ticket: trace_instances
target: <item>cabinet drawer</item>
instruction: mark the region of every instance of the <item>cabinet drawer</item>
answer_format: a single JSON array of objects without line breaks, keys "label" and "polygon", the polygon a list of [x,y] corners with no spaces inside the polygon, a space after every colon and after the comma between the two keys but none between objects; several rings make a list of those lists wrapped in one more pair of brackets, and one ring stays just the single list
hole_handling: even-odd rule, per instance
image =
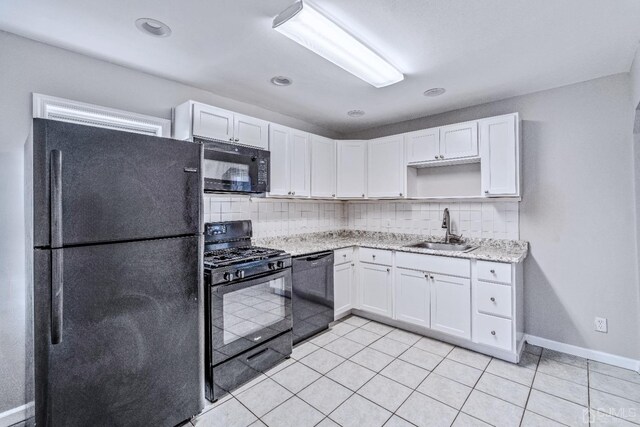
[{"label": "cabinet drawer", "polygon": [[511,295],[512,287],[504,285],[479,281],[476,284],[476,307],[479,312],[511,318],[512,318],[512,299]]},{"label": "cabinet drawer", "polygon": [[477,313],[475,315],[474,335],[476,342],[507,350],[512,350],[512,321],[510,320],[489,315]]},{"label": "cabinet drawer", "polygon": [[396,263],[398,267],[421,271],[470,278],[470,261],[465,259],[429,255],[403,252],[397,252],[396,259]]},{"label": "cabinet drawer", "polygon": [[478,279],[487,281],[496,282],[507,284],[511,284],[512,275],[511,272],[511,264],[483,261],[477,261],[477,267]]},{"label": "cabinet drawer", "polygon": [[354,248],[352,247],[340,249],[334,251],[334,265],[337,265],[345,263],[354,261]]},{"label": "cabinet drawer", "polygon": [[368,248],[359,248],[359,261],[364,262],[392,266],[392,251]]}]

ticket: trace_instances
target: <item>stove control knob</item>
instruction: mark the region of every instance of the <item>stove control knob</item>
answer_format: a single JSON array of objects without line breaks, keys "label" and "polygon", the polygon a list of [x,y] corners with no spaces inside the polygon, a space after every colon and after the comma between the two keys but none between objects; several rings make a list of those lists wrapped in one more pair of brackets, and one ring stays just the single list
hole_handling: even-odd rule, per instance
[{"label": "stove control knob", "polygon": [[244,278],[245,274],[246,273],[242,270],[237,270],[235,274],[237,278],[241,278],[240,279]]},{"label": "stove control knob", "polygon": [[224,280],[228,281],[232,281],[233,279],[233,275],[229,272],[225,272],[223,276]]},{"label": "stove control knob", "polygon": [[269,263],[268,264],[268,268],[271,270],[275,270],[277,268],[275,263],[271,262]]},{"label": "stove control knob", "polygon": [[285,261],[277,261],[277,267],[279,268],[283,268],[285,267],[284,262]]}]

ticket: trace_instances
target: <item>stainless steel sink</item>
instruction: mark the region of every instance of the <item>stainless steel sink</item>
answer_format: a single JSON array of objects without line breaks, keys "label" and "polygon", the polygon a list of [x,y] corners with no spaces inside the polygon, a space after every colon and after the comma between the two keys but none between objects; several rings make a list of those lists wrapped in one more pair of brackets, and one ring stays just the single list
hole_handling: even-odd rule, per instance
[{"label": "stainless steel sink", "polygon": [[407,245],[407,247],[418,248],[422,248],[426,249],[447,251],[462,252],[468,252],[477,248],[477,246],[470,245],[465,243],[460,243],[458,244],[454,243],[432,242],[421,242],[411,245]]}]

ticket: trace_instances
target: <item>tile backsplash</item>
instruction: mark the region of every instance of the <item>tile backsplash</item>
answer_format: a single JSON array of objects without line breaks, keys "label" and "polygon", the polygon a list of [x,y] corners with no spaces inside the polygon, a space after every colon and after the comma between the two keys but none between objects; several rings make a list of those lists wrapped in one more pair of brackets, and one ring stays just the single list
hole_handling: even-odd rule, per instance
[{"label": "tile backsplash", "polygon": [[444,208],[449,208],[453,233],[476,238],[519,239],[519,202],[457,202],[441,203],[410,201],[357,201],[351,202],[257,198],[250,198],[246,196],[224,196],[206,194],[204,200],[204,220],[208,222],[248,219],[252,220],[254,231],[254,237],[271,237],[343,229],[390,232],[444,236],[444,231],[441,227]]},{"label": "tile backsplash", "polygon": [[204,200],[204,221],[210,222],[251,219],[253,227],[253,234],[255,238],[280,236],[345,229],[347,225],[345,203],[337,201],[294,200],[259,198],[250,198],[246,196],[223,196],[206,194]]}]

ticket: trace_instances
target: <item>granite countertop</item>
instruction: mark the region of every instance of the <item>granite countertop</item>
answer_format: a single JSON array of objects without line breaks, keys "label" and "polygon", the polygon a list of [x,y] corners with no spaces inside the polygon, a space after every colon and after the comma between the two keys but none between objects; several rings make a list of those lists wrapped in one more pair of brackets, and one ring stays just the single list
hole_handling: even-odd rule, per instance
[{"label": "granite countertop", "polygon": [[409,245],[425,241],[436,242],[441,242],[442,238],[434,236],[361,231],[342,230],[337,231],[313,233],[282,237],[274,237],[254,239],[253,245],[283,250],[294,256],[303,255],[354,246],[452,257],[459,258],[484,260],[508,263],[518,263],[523,261],[528,253],[528,242],[517,240],[478,239],[469,238],[463,239],[466,243],[479,247],[469,252],[459,252],[407,247]]}]

